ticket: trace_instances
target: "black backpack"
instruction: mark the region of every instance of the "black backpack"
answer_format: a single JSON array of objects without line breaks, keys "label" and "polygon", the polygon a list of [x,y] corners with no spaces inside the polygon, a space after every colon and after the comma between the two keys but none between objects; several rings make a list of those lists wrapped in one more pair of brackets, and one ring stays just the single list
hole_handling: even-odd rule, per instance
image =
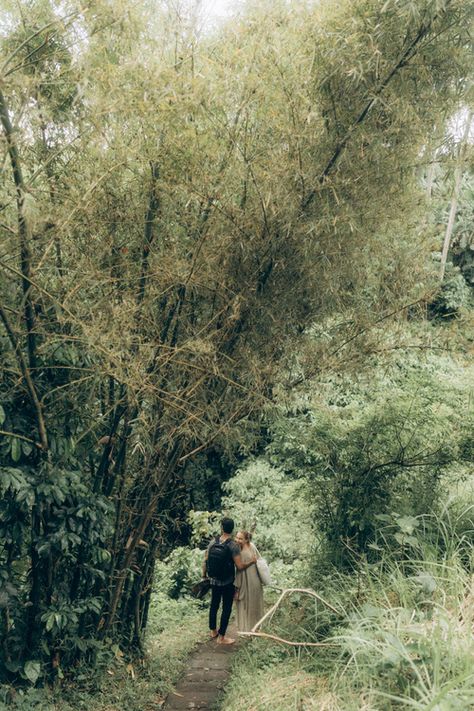
[{"label": "black backpack", "polygon": [[228,544],[232,539],[227,539],[223,542],[221,542],[219,537],[216,537],[215,541],[208,550],[207,565],[207,572],[209,577],[222,581],[234,577],[234,563],[231,549]]}]

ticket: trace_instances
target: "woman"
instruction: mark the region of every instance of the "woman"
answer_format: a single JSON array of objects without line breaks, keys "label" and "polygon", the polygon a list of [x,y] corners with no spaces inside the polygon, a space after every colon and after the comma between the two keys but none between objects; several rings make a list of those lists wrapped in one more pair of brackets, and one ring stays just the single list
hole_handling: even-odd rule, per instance
[{"label": "woman", "polygon": [[[263,589],[255,564],[243,570],[237,572],[234,583],[236,590],[234,598],[237,616],[237,626],[239,631],[250,631],[257,622],[262,618],[264,613],[263,596]],[[251,534],[246,531],[239,531],[234,539],[241,549],[241,559],[243,563],[248,562],[255,558],[260,556],[256,548],[251,542]]]}]

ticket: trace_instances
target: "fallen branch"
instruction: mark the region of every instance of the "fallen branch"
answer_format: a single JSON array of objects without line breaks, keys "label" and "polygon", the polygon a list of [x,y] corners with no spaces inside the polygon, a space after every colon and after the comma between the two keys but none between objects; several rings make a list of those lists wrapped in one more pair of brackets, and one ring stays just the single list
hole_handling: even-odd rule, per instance
[{"label": "fallen branch", "polygon": [[238,634],[241,636],[255,637],[268,638],[291,646],[298,647],[324,647],[337,646],[337,643],[331,642],[293,642],[277,636],[265,633],[259,632],[255,632],[251,631],[249,632],[239,632]]},{"label": "fallen branch", "polygon": [[266,619],[271,619],[285,597],[293,593],[300,593],[309,595],[316,598],[336,614],[342,614],[340,612],[313,590],[309,589],[302,589],[295,588],[291,589],[284,589],[276,602],[254,626],[250,632],[239,632],[240,636],[267,638],[290,646],[299,647],[324,647],[335,646],[334,642],[295,642],[267,633],[259,632],[258,630]]},{"label": "fallen branch", "polygon": [[308,594],[316,598],[330,609],[337,614],[341,614],[341,611],[335,608],[317,593],[311,589],[306,589],[293,588],[289,589],[283,589],[282,591],[281,600],[286,594],[290,594],[295,592],[300,593]]}]

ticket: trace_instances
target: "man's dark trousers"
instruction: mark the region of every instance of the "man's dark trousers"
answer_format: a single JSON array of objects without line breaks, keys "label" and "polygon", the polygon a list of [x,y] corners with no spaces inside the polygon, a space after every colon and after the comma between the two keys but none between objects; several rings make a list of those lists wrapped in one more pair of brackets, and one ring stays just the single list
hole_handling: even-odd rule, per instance
[{"label": "man's dark trousers", "polygon": [[215,630],[217,626],[217,615],[220,604],[222,600],[222,609],[220,622],[220,626],[218,630],[218,635],[225,636],[232,608],[234,593],[234,587],[233,582],[225,586],[211,585],[211,600],[209,614],[209,627],[211,630]]}]

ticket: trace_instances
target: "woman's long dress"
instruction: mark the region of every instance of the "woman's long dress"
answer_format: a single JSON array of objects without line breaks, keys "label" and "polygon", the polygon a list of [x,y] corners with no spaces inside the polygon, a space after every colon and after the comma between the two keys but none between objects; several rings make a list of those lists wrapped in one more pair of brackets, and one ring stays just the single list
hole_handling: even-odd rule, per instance
[{"label": "woman's long dress", "polygon": [[[238,571],[234,583],[235,586],[238,590],[238,598],[235,603],[237,618],[237,626],[239,631],[250,631],[257,621],[263,617],[264,612],[263,593],[263,588],[257,570],[256,565],[252,565],[242,571]],[[249,562],[257,553],[254,546],[251,543],[249,547],[244,547],[241,552],[241,558],[242,562]]]}]

